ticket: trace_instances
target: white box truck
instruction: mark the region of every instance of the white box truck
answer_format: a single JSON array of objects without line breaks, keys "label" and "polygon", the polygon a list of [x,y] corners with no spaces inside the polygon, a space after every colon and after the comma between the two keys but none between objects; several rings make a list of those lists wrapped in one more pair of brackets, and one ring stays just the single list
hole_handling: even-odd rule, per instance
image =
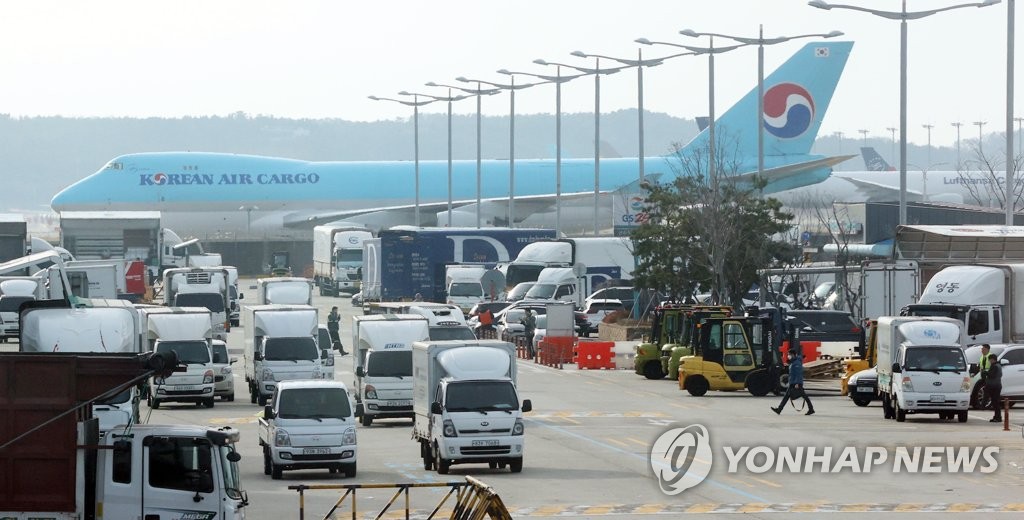
[{"label": "white box truck", "polygon": [[163,285],[163,304],[170,307],[205,307],[212,313],[214,322],[214,338],[227,342],[227,334],[230,330],[230,273],[224,266],[212,267],[177,268],[164,270]]},{"label": "white box truck", "polygon": [[903,316],[899,317],[878,317],[876,345],[878,389],[882,397],[884,418],[894,418],[899,422],[905,421],[907,414],[935,413],[944,419],[951,419],[955,415],[959,422],[967,422],[971,388],[970,376],[962,345],[963,323],[953,318]]},{"label": "white box truck", "polygon": [[412,397],[412,344],[417,341],[429,340],[429,326],[426,318],[418,315],[400,314],[353,316],[352,332],[354,388],[357,405],[362,407],[361,425],[370,426],[374,419],[408,417],[413,418]]},{"label": "white box truck", "polygon": [[299,305],[254,305],[243,307],[244,349],[245,378],[248,385],[251,402],[263,406],[274,392],[278,382],[296,379],[324,379],[321,357],[330,351],[321,351],[317,345],[318,327],[318,311],[314,307]]},{"label": "white box truck", "polygon": [[635,266],[632,242],[629,238],[619,237],[582,237],[533,242],[525,246],[514,260],[498,267],[504,271],[508,290],[521,282],[536,281],[543,268],[556,267],[571,267],[581,264],[585,270],[588,287],[595,287],[609,280],[630,280]]},{"label": "white box truck", "polygon": [[263,416],[258,419],[258,437],[263,454],[264,472],[277,481],[285,470],[296,470],[326,468],[332,473],[342,473],[349,478],[355,477],[357,470],[357,446],[356,417],[348,390],[343,382],[329,381],[298,380],[281,382],[276,388],[271,401],[265,407]]},{"label": "white box truck", "polygon": [[505,284],[504,275],[496,269],[488,269],[481,266],[454,264],[446,267],[446,303],[457,305],[467,315],[476,304],[486,301],[495,301],[501,299],[505,292]]},{"label": "white box truck", "polygon": [[892,316],[900,314],[902,308],[917,301],[920,287],[920,271],[916,261],[908,260],[868,261],[862,263],[860,274],[860,288],[859,292],[860,304],[856,317],[862,319],[873,319],[883,316]]},{"label": "white box truck", "polygon": [[280,304],[289,305],[313,305],[313,281],[307,278],[297,277],[271,277],[258,279],[256,287],[257,292],[256,305]]},{"label": "white box truck", "polygon": [[313,227],[313,252],[314,282],[318,287],[321,296],[332,295],[337,296],[342,292],[354,293],[360,291],[363,260],[363,242],[373,238],[372,233],[364,227],[356,227],[344,224],[329,224]]},{"label": "white box truck", "polygon": [[212,408],[215,401],[215,378],[218,368],[213,361],[212,346],[214,330],[212,313],[204,307],[148,307],[138,309],[141,323],[145,326],[146,341],[150,350],[157,353],[176,352],[180,366],[185,367],[184,371],[176,371],[168,377],[155,377],[151,379],[147,403],[152,409],[158,409],[164,402],[187,402]]},{"label": "white box truck", "polygon": [[522,413],[532,411],[532,402],[526,399],[520,406],[516,383],[516,361],[515,348],[511,343],[494,340],[474,341],[418,342],[413,344],[413,406],[415,415],[413,437],[419,444],[425,470],[436,469],[439,474],[447,474],[452,464],[487,463],[493,468],[509,467],[514,474],[522,471],[525,446]]}]

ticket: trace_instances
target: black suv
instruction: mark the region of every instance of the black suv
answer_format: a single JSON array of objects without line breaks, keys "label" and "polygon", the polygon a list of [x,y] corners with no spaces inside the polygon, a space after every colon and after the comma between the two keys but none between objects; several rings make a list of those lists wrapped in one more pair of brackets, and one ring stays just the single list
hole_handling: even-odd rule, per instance
[{"label": "black suv", "polygon": [[862,327],[854,320],[849,312],[830,310],[789,310],[786,315],[797,318],[801,325],[801,339],[812,341],[842,341],[863,342],[863,337]]}]

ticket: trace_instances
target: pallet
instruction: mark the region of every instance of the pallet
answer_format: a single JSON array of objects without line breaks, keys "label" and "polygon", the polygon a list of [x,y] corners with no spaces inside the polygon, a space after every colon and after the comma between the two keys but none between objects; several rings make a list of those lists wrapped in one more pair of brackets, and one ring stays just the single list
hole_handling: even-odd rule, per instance
[{"label": "pallet", "polygon": [[820,359],[804,363],[804,379],[828,379],[841,377],[845,371],[844,365],[841,359]]}]

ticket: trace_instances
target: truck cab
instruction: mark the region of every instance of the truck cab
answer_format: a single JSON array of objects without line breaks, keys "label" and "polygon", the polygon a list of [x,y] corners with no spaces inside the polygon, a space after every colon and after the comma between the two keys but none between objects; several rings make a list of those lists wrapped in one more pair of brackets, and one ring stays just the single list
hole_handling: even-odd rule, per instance
[{"label": "truck cab", "polygon": [[180,340],[159,340],[155,342],[154,353],[177,352],[179,363],[186,369],[182,372],[177,372],[167,377],[152,377],[148,400],[150,408],[158,409],[163,402],[190,402],[210,408],[214,406],[215,375],[210,343],[204,339]]},{"label": "truck cab", "polygon": [[230,307],[229,270],[221,266],[217,267],[203,267],[167,269],[164,273],[163,283],[164,305],[171,307],[205,307],[213,314],[214,338],[227,341],[227,334],[230,330]]},{"label": "truck cab", "polygon": [[278,382],[297,379],[323,379],[323,360],[328,352],[322,352],[317,343],[318,325],[317,308],[301,305],[256,305],[247,307],[243,310],[243,326],[245,330],[244,349],[247,381],[249,388],[251,402],[265,405],[268,398],[273,394]]},{"label": "truck cab", "polygon": [[353,371],[356,377],[354,385],[356,399],[362,410],[361,422],[362,426],[371,426],[375,419],[413,417],[412,346],[414,342],[428,340],[430,332],[427,320],[423,316],[407,314],[390,314],[386,315],[356,316],[353,320]]},{"label": "truck cab", "polygon": [[264,473],[276,480],[281,478],[284,470],[327,469],[332,473],[341,473],[350,478],[355,477],[357,469],[357,449],[356,416],[347,387],[342,382],[303,380],[299,381],[284,381],[277,385],[270,403],[265,406],[264,414],[259,420],[259,443],[263,451]]}]

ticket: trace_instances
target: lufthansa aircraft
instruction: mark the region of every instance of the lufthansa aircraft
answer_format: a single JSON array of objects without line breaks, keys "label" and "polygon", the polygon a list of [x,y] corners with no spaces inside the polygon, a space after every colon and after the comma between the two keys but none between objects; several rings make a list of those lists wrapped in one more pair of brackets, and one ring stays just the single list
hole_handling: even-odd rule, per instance
[{"label": "lufthansa aircraft", "polygon": [[[130,153],[113,159],[95,173],[62,190],[50,202],[55,211],[162,211],[164,225],[199,237],[290,236],[305,234],[316,224],[342,220],[377,228],[414,223],[416,178],[412,161],[314,162],[279,158],[199,152]],[[757,171],[757,119],[764,126],[766,194],[817,184],[830,176],[833,166],[851,156],[827,157],[809,153],[851,50],[853,42],[817,42],[806,45],[764,80],[764,113],[758,119],[756,87],[715,121],[719,169],[744,181]],[[551,160],[520,160],[515,162],[514,191],[515,215],[509,215],[509,163],[505,160],[483,161],[480,191],[482,225],[509,225],[552,226],[556,194],[555,162]],[[562,160],[560,195],[562,230],[582,229],[593,224],[595,183],[593,159]],[[447,161],[420,161],[420,212],[422,225],[445,225],[449,222]],[[451,225],[476,226],[477,210],[476,161],[457,161],[453,168]],[[602,159],[599,184],[603,222],[611,223],[611,193],[637,193],[638,159]],[[681,156],[699,166],[707,164],[708,129],[703,130],[677,156],[644,158],[645,173],[664,182],[689,170],[679,166]]]}]

